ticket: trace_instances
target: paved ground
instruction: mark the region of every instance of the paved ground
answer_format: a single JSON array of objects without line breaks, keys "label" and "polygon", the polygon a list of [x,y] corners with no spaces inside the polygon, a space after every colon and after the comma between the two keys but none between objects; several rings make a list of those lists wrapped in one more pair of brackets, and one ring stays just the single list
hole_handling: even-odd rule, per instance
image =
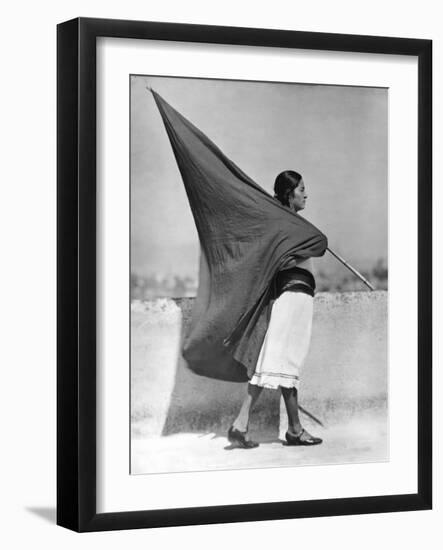
[{"label": "paved ground", "polygon": [[306,423],[306,427],[311,433],[324,439],[323,444],[313,447],[290,447],[283,444],[275,433],[251,432],[251,437],[260,442],[260,447],[251,450],[233,449],[227,440],[225,433],[183,433],[160,437],[132,439],[132,474],[230,469],[275,467],[303,465],[358,463],[385,461],[389,460],[386,415],[375,416],[365,416],[353,419],[343,424],[336,424],[325,429]]}]

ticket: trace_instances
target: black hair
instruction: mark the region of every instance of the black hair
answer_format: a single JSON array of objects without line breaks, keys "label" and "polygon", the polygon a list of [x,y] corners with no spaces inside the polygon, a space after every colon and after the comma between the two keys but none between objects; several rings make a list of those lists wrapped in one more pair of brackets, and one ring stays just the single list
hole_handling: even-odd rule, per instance
[{"label": "black hair", "polygon": [[302,176],[297,172],[291,170],[287,170],[280,173],[276,178],[274,186],[274,196],[281,204],[285,206],[289,206],[289,196],[292,191],[298,186],[302,178]]}]

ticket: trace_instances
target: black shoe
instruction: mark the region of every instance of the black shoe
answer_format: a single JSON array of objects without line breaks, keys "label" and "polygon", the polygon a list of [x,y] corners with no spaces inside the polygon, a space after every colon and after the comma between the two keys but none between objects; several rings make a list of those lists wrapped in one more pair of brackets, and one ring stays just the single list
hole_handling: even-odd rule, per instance
[{"label": "black shoe", "polygon": [[293,446],[308,446],[317,445],[322,443],[322,439],[320,438],[309,435],[306,439],[301,439],[304,433],[308,433],[303,429],[298,435],[294,435],[287,432],[285,436],[288,445]]},{"label": "black shoe", "polygon": [[238,430],[231,426],[228,431],[228,441],[233,445],[239,448],[249,449],[258,447],[260,444],[251,440],[247,440],[245,436],[247,432],[242,432]]}]

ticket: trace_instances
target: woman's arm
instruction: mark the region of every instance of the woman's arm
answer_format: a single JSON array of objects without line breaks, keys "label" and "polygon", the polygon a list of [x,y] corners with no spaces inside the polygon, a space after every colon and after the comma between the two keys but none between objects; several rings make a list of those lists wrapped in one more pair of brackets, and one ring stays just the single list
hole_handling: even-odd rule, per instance
[{"label": "woman's arm", "polygon": [[313,273],[313,261],[311,257],[307,258],[301,258],[296,260],[296,266],[305,269]]}]

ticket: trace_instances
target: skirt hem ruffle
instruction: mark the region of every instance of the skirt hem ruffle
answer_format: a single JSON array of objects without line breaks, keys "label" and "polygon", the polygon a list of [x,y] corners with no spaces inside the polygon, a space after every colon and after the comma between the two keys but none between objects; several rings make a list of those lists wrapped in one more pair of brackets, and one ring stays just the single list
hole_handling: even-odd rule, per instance
[{"label": "skirt hem ruffle", "polygon": [[250,384],[259,386],[264,388],[271,389],[278,389],[281,387],[290,388],[294,388],[299,389],[299,380],[295,378],[281,378],[277,376],[271,376],[273,377],[265,376],[260,376],[254,375],[249,382]]}]

